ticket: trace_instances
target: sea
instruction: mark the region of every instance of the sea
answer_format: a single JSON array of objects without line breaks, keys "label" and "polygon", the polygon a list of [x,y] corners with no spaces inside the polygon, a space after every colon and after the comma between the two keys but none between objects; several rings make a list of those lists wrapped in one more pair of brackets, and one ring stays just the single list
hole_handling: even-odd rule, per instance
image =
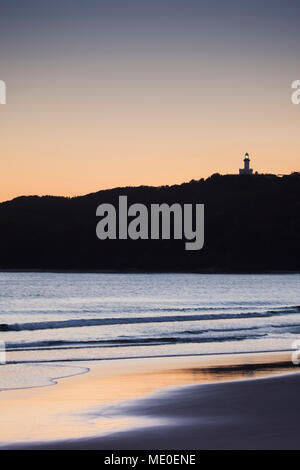
[{"label": "sea", "polygon": [[290,350],[294,341],[300,338],[300,274],[253,274],[249,275],[227,274],[130,274],[82,273],[2,273],[0,275],[0,340],[6,351],[6,362],[13,364],[55,363],[59,361],[70,362],[132,358],[180,356],[185,355],[200,355]]}]

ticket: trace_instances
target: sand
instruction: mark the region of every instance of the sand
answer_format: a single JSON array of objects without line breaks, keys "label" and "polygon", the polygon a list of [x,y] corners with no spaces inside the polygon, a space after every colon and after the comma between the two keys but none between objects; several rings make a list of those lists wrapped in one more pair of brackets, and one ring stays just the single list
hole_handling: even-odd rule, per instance
[{"label": "sand", "polygon": [[57,385],[0,392],[0,412],[2,424],[0,432],[0,448],[37,449],[174,449],[300,449],[298,398],[300,387],[300,375],[290,361],[290,353],[170,358],[142,360],[108,361],[86,364],[91,369],[88,373],[58,380]]}]

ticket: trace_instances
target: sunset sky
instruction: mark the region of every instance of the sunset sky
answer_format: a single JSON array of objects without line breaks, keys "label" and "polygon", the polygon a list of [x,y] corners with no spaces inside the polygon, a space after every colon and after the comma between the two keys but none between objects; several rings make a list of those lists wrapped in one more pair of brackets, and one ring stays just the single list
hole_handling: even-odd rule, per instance
[{"label": "sunset sky", "polygon": [[0,105],[1,201],[28,194],[78,195],[118,186],[172,184],[206,177],[215,172],[236,173],[242,164],[243,153],[249,152],[253,168],[261,172],[289,173],[300,169],[300,143],[299,139],[300,107],[291,103],[291,82],[300,78],[300,0],[98,0],[0,1],[0,78],[7,84],[7,105]]}]

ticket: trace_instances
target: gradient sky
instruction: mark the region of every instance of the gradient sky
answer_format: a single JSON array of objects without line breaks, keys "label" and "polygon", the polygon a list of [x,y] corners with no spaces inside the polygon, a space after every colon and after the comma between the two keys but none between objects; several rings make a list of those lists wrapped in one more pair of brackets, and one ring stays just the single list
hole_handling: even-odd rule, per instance
[{"label": "gradient sky", "polygon": [[1,166],[0,201],[24,194],[78,195],[116,186],[147,184],[151,185],[170,184],[206,177],[215,172],[236,173],[241,165],[243,155],[247,150],[252,158],[251,165],[260,172],[289,173],[299,169],[299,140],[300,106],[291,104],[291,82],[300,78],[300,0],[98,0],[0,1],[0,78],[7,83],[7,105],[0,105],[0,144]]}]

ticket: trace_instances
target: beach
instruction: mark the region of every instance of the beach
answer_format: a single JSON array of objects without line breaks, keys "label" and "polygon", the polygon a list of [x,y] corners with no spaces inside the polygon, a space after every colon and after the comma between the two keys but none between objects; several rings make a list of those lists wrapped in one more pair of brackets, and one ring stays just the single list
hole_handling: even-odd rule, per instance
[{"label": "beach", "polygon": [[3,362],[0,366],[0,449],[160,449],[297,448],[297,418],[296,395],[298,388],[298,367],[292,363],[292,354],[300,332],[299,275],[225,275],[159,274],[43,273],[0,273],[0,330]]},{"label": "beach", "polygon": [[0,393],[0,404],[2,424],[0,431],[1,449],[174,449],[296,449],[300,447],[298,424],[300,415],[297,409],[297,401],[300,384],[300,376],[291,361],[291,353],[203,356],[106,361],[86,364],[88,372],[55,380],[56,384],[34,388],[7,390]]},{"label": "beach", "polygon": [[[0,39],[1,182],[0,187],[0,450],[99,450],[96,465],[194,464],[203,470],[206,449],[210,468],[215,455],[225,455],[217,450],[269,450],[300,449],[300,413],[297,406],[300,389],[300,171],[299,148],[300,72],[297,66],[300,34],[300,1],[112,0],[30,1],[22,2],[1,2]],[[148,462],[150,451],[163,459]]]}]

